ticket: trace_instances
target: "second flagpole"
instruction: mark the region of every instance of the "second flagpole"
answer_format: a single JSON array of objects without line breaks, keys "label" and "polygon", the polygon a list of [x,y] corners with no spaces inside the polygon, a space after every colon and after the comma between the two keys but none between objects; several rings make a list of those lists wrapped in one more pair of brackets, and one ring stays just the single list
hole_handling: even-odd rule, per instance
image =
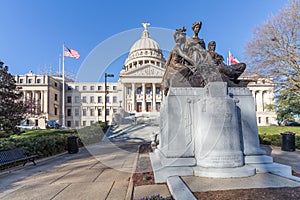
[{"label": "second flagpole", "polygon": [[65,46],[63,42],[62,49],[62,128],[66,127],[65,126],[65,76],[64,61],[64,47],[65,49],[64,45]]}]

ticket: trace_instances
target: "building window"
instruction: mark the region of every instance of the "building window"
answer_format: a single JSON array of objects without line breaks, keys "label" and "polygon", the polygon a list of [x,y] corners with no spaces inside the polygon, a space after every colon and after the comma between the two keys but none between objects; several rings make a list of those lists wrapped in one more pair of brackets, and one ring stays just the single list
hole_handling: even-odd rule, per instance
[{"label": "building window", "polygon": [[101,90],[102,87],[100,86],[98,86],[98,90]]},{"label": "building window", "polygon": [[106,96],[106,102],[109,103],[109,98],[110,100],[109,96]]},{"label": "building window", "polygon": [[117,86],[113,86],[113,90],[117,90]]},{"label": "building window", "polygon": [[160,94],[161,90],[160,92],[160,88],[156,88],[156,94]]},{"label": "building window", "polygon": [[58,95],[56,93],[54,99],[56,102],[58,99]]},{"label": "building window", "polygon": [[38,84],[41,83],[41,79],[37,79],[37,82]]},{"label": "building window", "polygon": [[67,116],[71,116],[71,109],[67,109]]},{"label": "building window", "polygon": [[146,94],[150,94],[151,93],[151,89],[149,88],[146,89]]},{"label": "building window", "polygon": [[79,86],[75,86],[75,90],[78,91],[79,91]]},{"label": "building window", "polygon": [[75,108],[75,116],[79,116],[79,109],[77,108]]},{"label": "building window", "polygon": [[90,116],[94,116],[94,109],[90,109]]},{"label": "building window", "polygon": [[117,97],[115,96],[113,96],[113,103],[117,103]]},{"label": "building window", "polygon": [[59,86],[58,85],[57,82],[54,82],[55,87]]},{"label": "building window", "polygon": [[260,125],[261,121],[261,117],[258,117],[258,122]]},{"label": "building window", "polygon": [[110,116],[109,109],[106,109],[106,113],[107,117],[109,114]]},{"label": "building window", "polygon": [[58,110],[56,106],[54,109],[54,115],[58,115]]},{"label": "building window", "polygon": [[117,109],[113,109],[113,113],[117,113]]},{"label": "building window", "polygon": [[67,121],[67,127],[71,127],[71,121]]},{"label": "building window", "polygon": [[269,124],[269,119],[270,118],[266,117],[266,124]]},{"label": "building window", "polygon": [[86,86],[83,86],[82,89],[84,92],[86,90]]},{"label": "building window", "polygon": [[82,101],[84,103],[88,102],[87,101],[86,96],[83,96]]},{"label": "building window", "polygon": [[79,96],[75,96],[75,103],[80,103],[80,97]]},{"label": "building window", "polygon": [[94,90],[94,86],[90,86],[90,90],[93,91]]},{"label": "building window", "polygon": [[32,83],[32,79],[28,79],[28,83],[31,84]]},{"label": "building window", "polygon": [[73,89],[72,88],[71,86],[68,86],[68,89],[69,91]]},{"label": "building window", "polygon": [[23,79],[21,79],[20,78],[19,83],[23,83]]},{"label": "building window", "polygon": [[139,94],[141,94],[141,90],[142,92],[141,88],[138,88],[136,93]]},{"label": "building window", "polygon": [[86,109],[83,109],[82,111],[82,115],[85,116],[86,116]]},{"label": "building window", "polygon": [[94,96],[90,96],[90,103],[94,103]]},{"label": "building window", "polygon": [[79,121],[75,121],[75,127],[79,127]]},{"label": "building window", "polygon": [[86,121],[82,121],[82,126],[86,126]]},{"label": "building window", "polygon": [[101,116],[102,114],[102,109],[98,109],[98,116]]},{"label": "building window", "polygon": [[98,96],[98,103],[102,103],[102,96]]},{"label": "building window", "polygon": [[109,86],[106,86],[106,90],[109,90]]},{"label": "building window", "polygon": [[73,97],[69,96],[67,98],[67,103],[72,103],[72,98]]}]

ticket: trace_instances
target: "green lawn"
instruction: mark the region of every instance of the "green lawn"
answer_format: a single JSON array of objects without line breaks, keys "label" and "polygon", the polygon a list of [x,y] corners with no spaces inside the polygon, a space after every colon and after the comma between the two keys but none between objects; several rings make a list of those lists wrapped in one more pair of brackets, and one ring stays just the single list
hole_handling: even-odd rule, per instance
[{"label": "green lawn", "polygon": [[47,135],[47,136],[60,134],[61,135],[68,134],[72,134],[76,133],[76,130],[72,129],[48,129],[44,130],[41,129],[37,130],[28,130],[23,133],[20,135],[12,135],[11,138],[25,138],[36,137],[43,136]]},{"label": "green lawn", "polygon": [[269,134],[278,134],[286,132],[292,132],[298,134],[296,135],[300,135],[300,127],[283,126],[260,126],[262,127],[258,127],[259,134],[264,134],[262,133]]}]

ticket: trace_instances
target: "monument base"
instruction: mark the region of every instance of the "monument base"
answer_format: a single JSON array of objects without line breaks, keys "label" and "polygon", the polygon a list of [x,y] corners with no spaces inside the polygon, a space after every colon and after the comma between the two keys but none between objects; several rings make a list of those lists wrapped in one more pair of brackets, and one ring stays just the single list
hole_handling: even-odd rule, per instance
[{"label": "monument base", "polygon": [[256,168],[256,172],[259,173],[272,173],[277,174],[288,175],[286,176],[292,175],[292,170],[291,166],[281,164],[277,163],[269,163],[267,164],[250,164],[247,166],[251,166],[255,168]]},{"label": "monument base", "polygon": [[156,183],[162,183],[166,182],[168,177],[173,176],[189,176],[193,175],[193,167],[196,163],[195,158],[166,158],[159,150],[155,150],[155,152],[151,153],[150,154],[151,163],[154,175],[155,184]]},{"label": "monument base", "polygon": [[198,166],[197,166],[193,168],[194,170],[194,175],[197,176],[205,177],[218,178],[239,178],[252,176],[256,174],[256,171],[255,167],[249,166],[236,167],[226,168],[206,168]]},{"label": "monument base", "polygon": [[245,164],[266,164],[273,163],[273,158],[271,156],[261,155],[254,155],[250,156],[246,156],[244,157],[245,161]]}]

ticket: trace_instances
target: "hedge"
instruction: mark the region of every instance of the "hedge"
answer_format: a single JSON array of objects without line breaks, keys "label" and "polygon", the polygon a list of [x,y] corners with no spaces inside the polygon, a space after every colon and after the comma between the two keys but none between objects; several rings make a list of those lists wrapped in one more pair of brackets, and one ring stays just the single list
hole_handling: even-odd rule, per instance
[{"label": "hedge", "polygon": [[17,148],[23,148],[27,154],[37,154],[39,158],[51,156],[56,154],[61,153],[67,150],[68,136],[77,136],[79,139],[79,147],[84,145],[88,145],[93,143],[100,142],[104,134],[103,135],[102,127],[97,125],[92,126],[77,130],[73,129],[54,130],[56,129],[50,130],[35,130],[26,132],[21,135],[14,135],[8,138],[0,138],[0,151],[11,150]]}]

